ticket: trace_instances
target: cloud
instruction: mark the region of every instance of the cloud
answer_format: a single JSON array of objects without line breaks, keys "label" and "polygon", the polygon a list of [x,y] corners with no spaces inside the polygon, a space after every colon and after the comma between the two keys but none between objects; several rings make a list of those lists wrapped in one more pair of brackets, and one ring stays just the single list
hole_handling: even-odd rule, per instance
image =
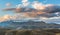
[{"label": "cloud", "polygon": [[15,8],[7,8],[3,9],[3,11],[15,11],[17,9]]},{"label": "cloud", "polygon": [[[3,9],[4,11],[14,11],[15,13],[25,13],[23,15],[28,16],[28,17],[40,17],[40,16],[43,16],[43,17],[54,17],[54,16],[57,16],[57,14],[55,13],[60,12],[60,6],[59,5],[54,5],[54,4],[43,4],[44,3],[38,2],[38,1],[34,1],[35,2],[29,3],[29,1],[28,0],[22,0],[22,4],[18,4],[18,5],[16,5],[16,8],[5,8],[5,9]],[[31,7],[30,9],[28,6],[30,5]],[[59,15],[59,14],[58,15]]]},{"label": "cloud", "polygon": [[2,17],[0,17],[0,22],[9,21],[11,20],[15,22],[23,22],[31,20],[34,21],[43,21],[47,23],[55,23],[60,24],[60,16],[58,17],[53,17],[49,18],[45,17],[38,17],[40,18],[36,17],[28,17],[24,15],[20,14],[17,14],[13,16],[9,15],[5,15]]},{"label": "cloud", "polygon": [[[33,7],[32,9],[38,10],[42,12],[46,12],[46,13],[55,13],[55,12],[60,12],[60,6],[59,5],[54,5],[54,4],[43,4],[43,3],[40,3],[36,1],[34,2],[31,5]],[[28,11],[30,9],[28,7],[29,4],[28,5],[24,7],[24,5],[23,4],[18,4],[16,8],[11,8],[12,9],[8,8],[8,9],[3,9],[6,10],[6,11],[10,9],[10,10],[14,10],[15,9],[16,12],[18,11],[21,12],[21,10]],[[23,5],[22,7],[21,5]],[[25,3],[25,2],[24,2]],[[27,10],[28,9],[28,10]],[[16,11],[17,10],[17,11]]]},{"label": "cloud", "polygon": [[13,16],[9,15],[5,15],[2,17],[0,17],[0,22],[8,21],[12,20],[13,21],[23,21],[24,22],[25,21],[37,19],[37,18],[28,17],[24,15],[20,14],[16,14]]},{"label": "cloud", "polygon": [[43,4],[38,2],[34,2],[32,6],[36,9],[37,9],[43,12],[52,13],[59,12],[60,10],[60,5],[48,4]]},{"label": "cloud", "polygon": [[15,22],[16,21],[17,23],[17,21],[21,22],[24,21],[22,22],[31,20],[36,21],[41,21],[43,19],[48,19],[45,17],[39,17],[41,18],[35,17],[30,17],[20,14],[16,14],[13,16],[9,15],[5,15],[2,17],[0,17],[0,22],[9,21],[11,20]]},{"label": "cloud", "polygon": [[6,3],[6,6],[9,7],[11,6],[11,3]]},{"label": "cloud", "polygon": [[[40,8],[39,7],[37,8],[37,7],[34,7],[34,8],[6,8],[6,9],[4,9],[4,12],[6,10],[6,11],[15,11],[15,13],[23,13],[31,16],[31,15],[38,16],[40,15],[40,16],[53,17],[56,16],[57,14],[56,14],[57,12],[60,12],[60,6],[59,5],[47,4],[46,5],[43,5],[44,6],[40,5]],[[27,13],[28,12],[28,13]],[[54,13],[55,13],[55,14]],[[59,15],[59,14],[58,15]]]},{"label": "cloud", "polygon": [[49,23],[55,23],[60,24],[60,16],[58,17],[53,17],[45,19],[42,21]]},{"label": "cloud", "polygon": [[22,2],[28,2],[28,0],[22,0]]},{"label": "cloud", "polygon": [[47,9],[46,12],[51,13],[53,13],[60,12],[60,6],[58,5],[47,5],[49,6],[45,9]]},{"label": "cloud", "polygon": [[16,5],[16,9],[17,8],[23,7],[21,8],[26,7],[31,3],[27,1],[29,0],[22,0],[22,4],[20,4]]},{"label": "cloud", "polygon": [[0,17],[0,22],[8,20],[12,17],[8,15],[4,15],[6,16]]},{"label": "cloud", "polygon": [[34,1],[36,2],[33,2],[32,6],[34,7],[32,8],[43,10],[45,9],[45,6],[41,3],[37,2],[39,1]]}]

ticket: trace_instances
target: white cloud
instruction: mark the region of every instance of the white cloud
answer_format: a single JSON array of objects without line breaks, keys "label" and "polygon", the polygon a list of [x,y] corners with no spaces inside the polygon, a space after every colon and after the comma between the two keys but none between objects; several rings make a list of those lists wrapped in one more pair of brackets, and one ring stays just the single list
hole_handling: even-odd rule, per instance
[{"label": "white cloud", "polygon": [[36,9],[44,10],[45,9],[45,5],[37,1],[33,2],[32,6]]},{"label": "white cloud", "polygon": [[28,2],[28,0],[22,0],[23,4],[24,3]]},{"label": "white cloud", "polygon": [[7,8],[8,7],[11,6],[11,3],[6,3]]},{"label": "white cloud", "polygon": [[60,16],[58,17],[54,17],[48,18],[44,20],[41,20],[46,22],[49,23],[53,23],[60,24]]},{"label": "white cloud", "polygon": [[53,9],[49,7],[54,7],[56,5],[50,4],[44,4],[40,2],[36,1],[35,1],[32,3],[32,7],[36,9],[42,10],[46,10],[44,9],[49,8],[50,10]]},{"label": "white cloud", "polygon": [[12,17],[8,15],[4,15],[6,16],[0,17],[0,22],[8,20]]},{"label": "white cloud", "polygon": [[22,4],[19,4],[15,6],[18,8],[23,7],[21,8],[25,7],[29,7],[27,6],[31,3],[27,0],[22,0]]},{"label": "white cloud", "polygon": [[19,4],[15,6],[17,7],[15,8],[20,8],[21,6],[21,4]]},{"label": "white cloud", "polygon": [[[30,6],[36,9],[43,10],[47,8],[45,7],[51,7],[55,5],[51,4],[43,4],[42,2],[36,1],[30,2],[27,0],[22,0],[22,4],[18,4],[17,7],[17,8],[24,7],[29,7]],[[48,0],[46,0],[46,1],[47,1]]]},{"label": "white cloud", "polygon": [[22,0],[22,7],[27,7],[30,3],[28,0]]}]

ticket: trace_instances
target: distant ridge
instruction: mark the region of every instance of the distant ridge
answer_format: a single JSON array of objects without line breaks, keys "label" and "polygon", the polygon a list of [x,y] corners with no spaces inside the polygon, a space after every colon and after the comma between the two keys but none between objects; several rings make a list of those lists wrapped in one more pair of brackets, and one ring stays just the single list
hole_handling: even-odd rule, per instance
[{"label": "distant ridge", "polygon": [[[60,24],[51,24],[53,23],[49,24],[42,21],[39,21],[37,22],[29,20],[30,21],[24,22],[17,22],[9,21],[1,22],[0,24],[1,28],[5,23],[5,27],[4,25],[5,28],[14,29],[34,29],[47,28],[60,28]],[[6,26],[6,24],[7,24],[7,25]],[[1,25],[2,25],[2,26],[1,27]]]}]

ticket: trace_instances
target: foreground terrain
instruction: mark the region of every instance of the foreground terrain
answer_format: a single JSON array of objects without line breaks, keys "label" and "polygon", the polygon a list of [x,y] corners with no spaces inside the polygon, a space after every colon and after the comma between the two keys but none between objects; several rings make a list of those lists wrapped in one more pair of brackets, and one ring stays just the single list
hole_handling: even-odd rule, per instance
[{"label": "foreground terrain", "polygon": [[23,30],[16,30],[4,29],[0,29],[0,35],[60,35],[60,29],[40,29],[28,30],[27,29]]}]

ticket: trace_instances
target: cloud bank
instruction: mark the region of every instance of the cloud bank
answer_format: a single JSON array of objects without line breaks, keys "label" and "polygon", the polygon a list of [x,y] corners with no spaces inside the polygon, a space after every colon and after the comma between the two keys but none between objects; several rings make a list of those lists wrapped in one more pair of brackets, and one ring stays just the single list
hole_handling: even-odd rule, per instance
[{"label": "cloud bank", "polygon": [[[44,16],[44,17],[53,17],[58,15],[60,15],[60,6],[59,5],[53,5],[53,4],[41,4],[42,3],[34,2],[32,6],[33,6],[33,8],[26,8],[25,6],[24,8],[18,7],[17,8],[5,8],[5,9],[3,9],[4,11],[13,11],[14,13],[24,13],[24,15],[26,15],[31,17],[31,16],[34,17],[35,16],[37,17],[37,16]],[[56,14],[57,12],[58,14]],[[33,16],[32,16],[33,15]]]},{"label": "cloud bank", "polygon": [[43,17],[38,17],[40,18],[35,17],[33,18],[24,16],[23,14],[23,17],[21,13],[21,15],[17,14],[19,15],[10,16],[12,15],[6,15],[2,17],[0,17],[0,22],[9,21],[11,20],[15,22],[26,22],[30,20],[35,21],[43,21],[47,23],[55,23],[60,24],[60,16],[58,17],[53,17],[49,18]]}]

